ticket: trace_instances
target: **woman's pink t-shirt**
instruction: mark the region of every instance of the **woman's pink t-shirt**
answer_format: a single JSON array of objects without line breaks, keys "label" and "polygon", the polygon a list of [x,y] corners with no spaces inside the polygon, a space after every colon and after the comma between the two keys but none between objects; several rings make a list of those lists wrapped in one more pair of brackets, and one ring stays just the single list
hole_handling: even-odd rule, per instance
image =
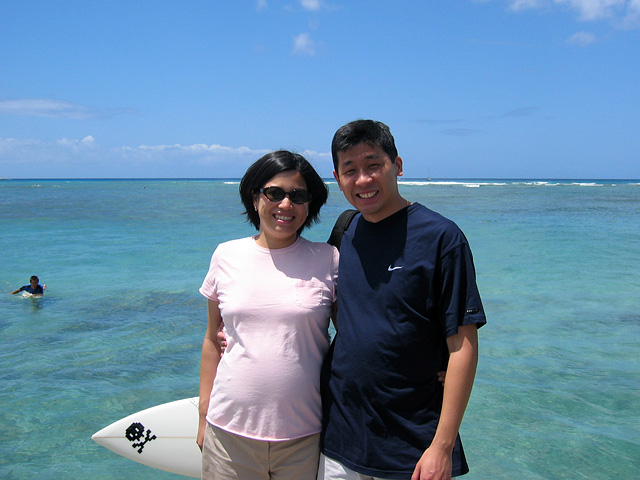
[{"label": "woman's pink t-shirt", "polygon": [[219,245],[213,254],[209,271],[200,289],[204,296],[219,303],[228,346],[219,364],[211,395],[207,417],[208,422],[232,433],[259,440],[289,440],[321,432],[320,369],[329,344],[328,327],[332,304],[336,299],[336,287],[339,254],[335,248],[325,243],[311,242],[301,237],[290,247],[271,250],[259,247],[251,237],[230,241]]}]

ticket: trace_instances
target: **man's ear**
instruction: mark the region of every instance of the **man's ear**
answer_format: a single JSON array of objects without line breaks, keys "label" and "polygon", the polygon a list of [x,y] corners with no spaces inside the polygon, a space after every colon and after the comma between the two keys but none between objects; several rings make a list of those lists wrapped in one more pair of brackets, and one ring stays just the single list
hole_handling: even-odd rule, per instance
[{"label": "man's ear", "polygon": [[342,187],[341,184],[340,179],[336,171],[334,169],[333,174],[333,175],[339,187],[340,191],[342,191]]},{"label": "man's ear", "polygon": [[397,171],[397,176],[403,176],[403,165],[402,158],[399,156],[397,156],[395,162],[396,167]]}]

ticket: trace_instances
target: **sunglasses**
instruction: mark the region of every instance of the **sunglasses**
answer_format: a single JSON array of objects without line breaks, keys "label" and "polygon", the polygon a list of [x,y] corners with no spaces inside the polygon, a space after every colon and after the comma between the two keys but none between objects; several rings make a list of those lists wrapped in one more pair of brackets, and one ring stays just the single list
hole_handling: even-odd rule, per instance
[{"label": "sunglasses", "polygon": [[295,189],[289,192],[285,192],[282,188],[275,186],[271,186],[258,189],[260,193],[264,194],[269,201],[276,202],[282,201],[287,196],[292,203],[301,205],[310,201],[312,197],[308,191],[301,189]]}]

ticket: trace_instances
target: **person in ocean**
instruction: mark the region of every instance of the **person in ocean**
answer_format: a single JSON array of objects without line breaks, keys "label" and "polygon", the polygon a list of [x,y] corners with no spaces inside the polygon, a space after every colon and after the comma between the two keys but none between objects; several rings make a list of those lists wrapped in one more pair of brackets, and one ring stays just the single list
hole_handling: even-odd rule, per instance
[{"label": "person in ocean", "polygon": [[[323,425],[319,480],[409,479],[414,480],[445,480],[467,473],[468,469],[458,432],[473,384],[478,358],[478,328],[487,323],[476,282],[472,256],[466,237],[453,222],[421,205],[407,200],[400,194],[397,180],[403,173],[403,163],[389,129],[384,123],[358,119],[339,128],[332,141],[334,176],[345,197],[359,212],[344,233],[340,247],[338,312],[339,328],[327,358],[322,377]],[[438,380],[438,372],[445,367],[444,389]]]},{"label": "person in ocean", "polygon": [[11,293],[12,295],[24,291],[33,295],[43,295],[45,288],[46,290],[46,285],[39,285],[39,278],[34,275],[30,277],[30,285],[25,285],[16,290]]},{"label": "person in ocean", "polygon": [[[216,247],[200,291],[208,300],[208,322],[202,349],[200,379],[200,418],[197,441],[202,451],[202,478],[220,480],[243,479],[315,480],[318,468],[321,421],[320,371],[329,343],[328,327],[334,311],[339,257],[337,249],[326,243],[309,242],[300,233],[317,220],[321,206],[327,201],[328,189],[310,163],[301,155],[282,150],[267,154],[250,166],[241,180],[239,189],[246,215],[258,232],[255,236],[228,241]],[[226,349],[223,357],[215,334],[223,322],[226,339]]]}]

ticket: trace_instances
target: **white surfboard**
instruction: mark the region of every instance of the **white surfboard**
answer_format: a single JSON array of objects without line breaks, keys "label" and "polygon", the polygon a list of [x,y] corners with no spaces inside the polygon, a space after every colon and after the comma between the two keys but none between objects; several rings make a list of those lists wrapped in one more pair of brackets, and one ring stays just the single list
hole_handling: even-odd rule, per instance
[{"label": "white surfboard", "polygon": [[163,404],[132,414],[117,421],[97,432],[91,437],[94,441],[120,455],[151,467],[186,476],[200,478],[201,468],[201,453],[196,443],[199,418],[198,408],[199,398],[193,397]]}]

